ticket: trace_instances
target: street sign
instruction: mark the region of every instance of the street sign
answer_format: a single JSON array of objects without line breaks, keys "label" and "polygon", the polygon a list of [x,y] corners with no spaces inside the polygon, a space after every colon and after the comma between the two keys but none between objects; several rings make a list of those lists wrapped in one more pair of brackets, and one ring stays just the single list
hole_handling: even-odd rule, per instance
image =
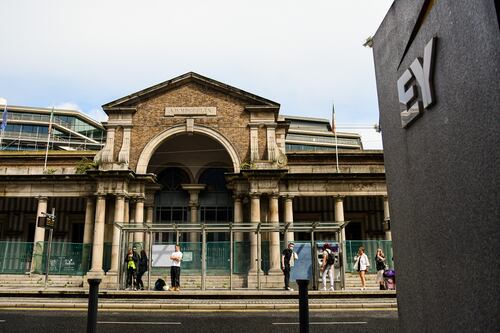
[{"label": "street sign", "polygon": [[47,217],[45,216],[39,216],[37,222],[37,227],[44,228],[46,228],[47,221]]}]

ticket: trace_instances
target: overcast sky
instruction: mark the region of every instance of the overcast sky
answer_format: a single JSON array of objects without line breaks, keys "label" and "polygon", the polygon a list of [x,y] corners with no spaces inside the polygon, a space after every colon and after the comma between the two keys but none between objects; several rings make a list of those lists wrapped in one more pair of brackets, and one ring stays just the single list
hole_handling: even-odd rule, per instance
[{"label": "overcast sky", "polygon": [[99,120],[106,120],[101,105],[129,94],[191,71],[239,88],[281,104],[280,114],[331,119],[331,108],[334,101],[338,131],[361,132],[365,149],[382,149],[381,136],[372,129],[361,129],[378,123],[378,109],[372,51],[362,46],[365,39],[374,33],[394,0],[326,0],[322,1],[264,0],[145,0],[141,1],[119,0],[1,0],[0,57],[0,95],[11,105],[47,107],[53,106],[78,109]]}]

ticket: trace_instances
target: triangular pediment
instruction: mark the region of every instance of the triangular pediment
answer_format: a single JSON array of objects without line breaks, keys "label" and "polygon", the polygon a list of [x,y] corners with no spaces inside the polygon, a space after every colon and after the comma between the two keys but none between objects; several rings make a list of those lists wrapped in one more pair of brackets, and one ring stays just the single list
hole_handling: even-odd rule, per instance
[{"label": "triangular pediment", "polygon": [[247,101],[249,105],[262,106],[266,107],[279,108],[279,104],[269,100],[215,80],[208,78],[193,72],[189,72],[182,75],[126,96],[106,104],[102,106],[104,111],[109,110],[126,109],[133,108],[138,104],[153,97],[167,92],[178,87],[192,83],[202,84],[216,90],[243,100]]}]

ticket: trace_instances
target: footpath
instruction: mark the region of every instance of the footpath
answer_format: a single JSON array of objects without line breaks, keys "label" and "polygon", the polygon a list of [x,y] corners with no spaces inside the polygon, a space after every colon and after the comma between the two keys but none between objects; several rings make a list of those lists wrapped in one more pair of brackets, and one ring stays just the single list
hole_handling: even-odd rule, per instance
[{"label": "footpath", "polygon": [[[283,311],[298,311],[298,291],[264,290],[212,290],[202,291],[198,290],[164,291],[135,291],[113,290],[99,290],[99,311],[125,311],[129,310],[140,311]],[[0,288],[0,310],[75,310],[86,311],[88,303],[88,291],[81,288],[27,288]],[[378,310],[397,311],[396,291],[309,291],[309,311]]]}]

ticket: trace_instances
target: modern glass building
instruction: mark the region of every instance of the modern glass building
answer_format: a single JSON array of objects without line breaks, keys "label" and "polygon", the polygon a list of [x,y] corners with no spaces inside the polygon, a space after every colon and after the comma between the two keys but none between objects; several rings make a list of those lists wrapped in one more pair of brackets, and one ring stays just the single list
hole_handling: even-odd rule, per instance
[{"label": "modern glass building", "polygon": [[[0,106],[0,110],[8,114],[1,118],[6,120],[6,125],[1,134],[1,143],[0,150],[7,150],[16,151],[29,150],[33,151],[42,150],[46,150],[48,142],[49,146],[49,150],[64,150],[68,151],[81,150],[99,150],[103,147],[105,140],[105,130],[101,123],[92,119],[79,111],[58,109],[18,106]],[[51,128],[51,132],[49,137],[49,128]]]}]

